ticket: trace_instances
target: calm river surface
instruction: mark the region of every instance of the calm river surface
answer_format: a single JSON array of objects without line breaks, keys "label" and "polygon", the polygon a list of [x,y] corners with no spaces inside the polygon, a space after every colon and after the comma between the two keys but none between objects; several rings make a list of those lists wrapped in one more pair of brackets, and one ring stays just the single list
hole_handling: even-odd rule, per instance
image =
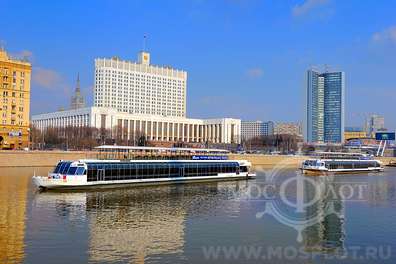
[{"label": "calm river surface", "polygon": [[387,168],[384,173],[369,175],[365,174],[328,177],[301,177],[298,171],[280,169],[274,172],[256,168],[258,176],[256,180],[229,182],[195,184],[70,192],[38,192],[30,181],[33,174],[46,174],[50,168],[0,168],[0,263],[227,263],[396,263],[396,168]]}]

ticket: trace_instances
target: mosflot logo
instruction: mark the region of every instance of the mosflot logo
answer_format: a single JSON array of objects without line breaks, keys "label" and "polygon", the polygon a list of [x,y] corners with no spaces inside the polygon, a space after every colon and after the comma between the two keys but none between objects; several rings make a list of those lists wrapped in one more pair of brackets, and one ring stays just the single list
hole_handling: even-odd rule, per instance
[{"label": "mosflot logo", "polygon": [[337,181],[337,176],[327,175],[307,176],[303,175],[301,171],[294,171],[293,176],[290,178],[290,168],[287,167],[287,160],[277,165],[270,171],[266,173],[266,180],[264,185],[260,187],[256,186],[252,186],[250,192],[250,197],[254,199],[265,199],[265,206],[264,210],[257,213],[256,218],[262,218],[267,215],[273,217],[279,222],[296,230],[298,234],[296,238],[298,242],[303,242],[303,231],[309,227],[313,226],[323,221],[327,216],[334,215],[340,219],[344,219],[344,209],[343,205],[344,201],[359,201],[366,200],[368,183],[356,182],[347,182]]}]

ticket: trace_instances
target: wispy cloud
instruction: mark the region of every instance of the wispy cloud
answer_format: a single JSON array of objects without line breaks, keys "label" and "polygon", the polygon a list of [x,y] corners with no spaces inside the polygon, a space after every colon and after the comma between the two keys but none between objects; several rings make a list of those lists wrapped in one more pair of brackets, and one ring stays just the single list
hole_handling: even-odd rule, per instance
[{"label": "wispy cloud", "polygon": [[11,57],[19,59],[29,59],[29,60],[33,57],[33,53],[31,51],[27,50],[22,50],[22,51],[14,53],[11,54]]},{"label": "wispy cloud", "polygon": [[246,74],[249,78],[254,79],[261,78],[263,74],[263,70],[260,68],[252,68],[247,70]]},{"label": "wispy cloud", "polygon": [[59,86],[63,84],[63,81],[61,75],[55,71],[50,69],[47,69],[39,67],[34,67],[32,73],[32,81],[40,87],[52,90]]},{"label": "wispy cloud", "polygon": [[372,37],[373,41],[378,42],[386,42],[395,43],[396,45],[396,25],[394,25],[382,31],[374,33]]},{"label": "wispy cloud", "polygon": [[305,0],[304,2],[300,4],[293,7],[292,11],[292,15],[295,17],[303,16],[307,14],[313,10],[317,8],[325,5],[329,3],[330,0]]}]

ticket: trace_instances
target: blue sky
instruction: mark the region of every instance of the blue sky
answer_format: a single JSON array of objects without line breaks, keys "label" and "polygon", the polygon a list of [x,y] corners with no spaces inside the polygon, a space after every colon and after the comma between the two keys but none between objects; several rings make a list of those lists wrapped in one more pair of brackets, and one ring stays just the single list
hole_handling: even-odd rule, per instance
[{"label": "blue sky", "polygon": [[396,1],[352,0],[212,0],[148,1],[25,1],[18,4],[13,1],[1,0],[2,12],[0,23],[0,39],[8,51],[16,56],[28,55],[33,65],[31,114],[53,111],[62,106],[68,107],[76,76],[79,71],[83,92],[91,104],[92,96],[94,58],[117,56],[129,60],[136,60],[136,53],[142,49],[143,35],[148,34],[147,45],[153,64],[168,65],[188,71],[188,96],[187,109],[189,117],[235,117],[244,119],[286,121],[302,121],[303,111],[304,74],[307,68],[314,66],[323,67],[326,63],[330,69],[345,71],[347,82],[346,115],[347,125],[355,126],[361,124],[365,114],[374,113],[385,115],[387,128],[396,129],[394,114],[396,99],[396,28]]}]

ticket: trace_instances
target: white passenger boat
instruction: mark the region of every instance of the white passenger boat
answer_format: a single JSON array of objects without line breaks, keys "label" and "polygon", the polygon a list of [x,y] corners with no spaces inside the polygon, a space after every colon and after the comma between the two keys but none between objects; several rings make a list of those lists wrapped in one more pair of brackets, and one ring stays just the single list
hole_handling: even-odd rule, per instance
[{"label": "white passenger boat", "polygon": [[340,153],[324,152],[319,155],[321,157],[317,159],[309,159],[304,161],[301,168],[304,174],[325,174],[346,173],[369,172],[382,172],[384,169],[382,162],[378,160],[374,160],[371,156],[366,155],[357,153]]},{"label": "white passenger boat", "polygon": [[[121,147],[115,146],[103,146],[98,148],[100,155],[109,157],[120,156],[124,158],[111,160],[105,159],[87,159],[72,161],[60,161],[52,172],[48,173],[48,176],[33,176],[33,181],[37,187],[48,189],[71,189],[93,187],[108,187],[123,186],[127,184],[134,185],[147,185],[209,181],[249,179],[255,177],[255,174],[250,171],[251,163],[244,160],[230,160],[226,159],[226,151],[174,148]],[[140,152],[139,157],[144,159],[128,159],[133,155],[137,156],[136,152]],[[168,155],[173,151],[177,152],[182,159],[176,159],[179,155]],[[142,155],[142,151],[146,154],[150,153],[150,155]]]}]

